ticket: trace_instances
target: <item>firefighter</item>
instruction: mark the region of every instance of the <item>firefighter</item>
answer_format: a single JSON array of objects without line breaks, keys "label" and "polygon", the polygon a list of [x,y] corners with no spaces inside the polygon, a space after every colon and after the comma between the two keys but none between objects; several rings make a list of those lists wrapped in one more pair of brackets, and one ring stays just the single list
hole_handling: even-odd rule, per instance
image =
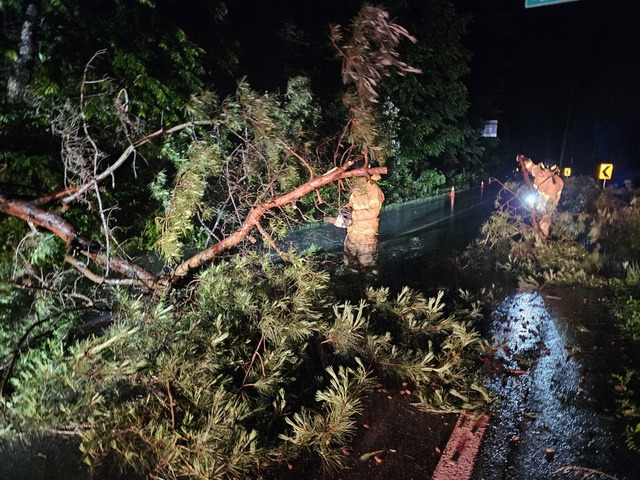
[{"label": "firefighter", "polygon": [[[535,190],[540,197],[541,201],[538,205],[538,210],[541,215],[539,222],[540,231],[545,238],[548,237],[552,219],[552,217],[559,202],[564,183],[558,173],[558,169],[556,165],[549,165],[543,162],[536,164],[529,158],[524,158],[523,163],[525,168],[534,178],[533,186]],[[521,157],[518,157],[519,162]]]},{"label": "firefighter", "polygon": [[344,246],[347,262],[352,266],[368,267],[373,265],[374,257],[377,247],[379,223],[379,216],[384,200],[384,194],[375,181],[380,180],[380,175],[375,174],[368,178],[359,177],[353,180],[352,188],[348,203],[341,211],[339,217],[324,217],[325,221],[338,227],[347,229],[347,234],[345,239]]}]

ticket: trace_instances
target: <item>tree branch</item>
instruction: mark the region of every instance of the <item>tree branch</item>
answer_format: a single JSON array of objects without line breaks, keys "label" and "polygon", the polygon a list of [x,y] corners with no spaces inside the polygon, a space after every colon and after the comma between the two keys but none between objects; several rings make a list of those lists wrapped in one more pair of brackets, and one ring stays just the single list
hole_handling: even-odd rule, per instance
[{"label": "tree branch", "polygon": [[[130,283],[141,285],[154,289],[163,288],[162,284],[156,276],[139,266],[119,257],[113,257],[107,258],[96,251],[96,247],[88,240],[78,235],[74,227],[57,214],[43,210],[28,202],[7,199],[0,194],[0,212],[4,213],[43,228],[52,232],[66,243],[68,253],[75,251],[100,264],[105,265],[132,280]],[[80,264],[75,261],[69,262],[73,257],[69,254],[64,258],[77,269]],[[122,281],[111,279],[109,283],[117,283]],[[88,271],[79,270],[85,275]],[[91,275],[87,277],[94,280]]]},{"label": "tree branch", "polygon": [[344,165],[333,169],[320,176],[310,180],[290,192],[272,199],[251,209],[241,226],[233,234],[186,260],[176,268],[171,283],[176,283],[193,270],[218,256],[221,252],[229,250],[237,245],[248,236],[251,231],[257,224],[264,214],[273,209],[295,202],[307,194],[341,178],[360,176],[369,176],[375,173],[382,174],[387,174],[387,167],[365,168],[360,168],[348,171],[354,162],[348,160]]},{"label": "tree branch", "polygon": [[112,175],[129,157],[137,148],[159,137],[177,132],[193,126],[204,125],[213,125],[214,121],[193,121],[177,125],[168,129],[160,129],[140,139],[134,143],[128,146],[125,150],[115,162],[102,172],[89,181],[81,185],[72,186],[44,196],[37,199],[32,203],[41,205],[60,200],[66,204],[78,198],[88,190],[106,178]]}]

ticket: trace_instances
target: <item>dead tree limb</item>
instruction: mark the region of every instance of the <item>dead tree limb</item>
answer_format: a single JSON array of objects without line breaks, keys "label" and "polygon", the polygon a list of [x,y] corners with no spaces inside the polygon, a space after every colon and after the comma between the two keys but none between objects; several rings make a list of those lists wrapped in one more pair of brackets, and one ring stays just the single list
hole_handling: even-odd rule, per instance
[{"label": "dead tree limb", "polygon": [[[78,234],[72,225],[57,214],[44,210],[31,203],[17,200],[9,200],[0,194],[0,212],[4,213],[50,231],[64,241],[67,247],[67,255],[64,259],[76,268],[82,265],[71,256],[74,252],[105,266],[108,262],[108,267],[130,279],[128,283],[140,285],[154,289],[162,288],[162,284],[156,276],[139,266],[119,257],[106,257],[98,252],[98,247]],[[78,271],[94,282],[98,278],[103,279],[98,283],[118,283],[122,282],[115,279],[106,279],[95,274],[87,275],[89,269],[82,268]]]},{"label": "dead tree limb", "polygon": [[193,126],[211,125],[215,122],[206,120],[208,121],[196,121],[188,122],[166,129],[160,129],[138,140],[134,143],[128,146],[122,153],[117,160],[102,172],[84,184],[72,186],[44,196],[34,200],[34,204],[41,205],[60,200],[66,204],[78,198],[94,186],[112,175],[131,155],[137,148],[159,137],[177,132]]}]

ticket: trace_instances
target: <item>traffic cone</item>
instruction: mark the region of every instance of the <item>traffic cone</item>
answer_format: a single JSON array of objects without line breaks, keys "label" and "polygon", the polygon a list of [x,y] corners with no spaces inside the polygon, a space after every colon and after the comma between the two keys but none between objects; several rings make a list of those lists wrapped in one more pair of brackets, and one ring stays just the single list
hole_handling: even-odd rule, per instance
[{"label": "traffic cone", "polygon": [[456,197],[455,196],[455,190],[454,186],[452,186],[449,196],[452,198]]}]

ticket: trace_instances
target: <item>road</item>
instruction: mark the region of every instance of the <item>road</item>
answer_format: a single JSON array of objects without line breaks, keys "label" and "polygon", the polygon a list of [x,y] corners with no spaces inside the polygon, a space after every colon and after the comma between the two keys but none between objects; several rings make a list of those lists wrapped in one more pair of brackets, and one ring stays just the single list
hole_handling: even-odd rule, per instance
[{"label": "road", "polygon": [[640,365],[637,345],[622,337],[612,323],[601,290],[582,287],[554,287],[544,292],[523,292],[510,295],[494,310],[486,336],[496,345],[504,345],[499,351],[500,361],[488,369],[487,385],[498,397],[491,411],[491,418],[476,464],[472,480],[548,480],[576,478],[595,480],[605,479],[636,480],[640,478],[640,454],[629,451],[624,444],[625,420],[616,417],[616,384],[613,374],[624,374],[623,365]]},{"label": "road", "polygon": [[[640,351],[619,335],[608,314],[602,291],[576,287],[555,287],[544,294],[537,292],[515,292],[513,287],[494,310],[482,334],[495,345],[505,345],[499,352],[500,361],[488,369],[487,385],[497,396],[471,480],[555,480],[574,478],[597,480],[605,479],[640,480],[640,455],[629,452],[624,443],[625,420],[616,418],[616,394],[614,374],[625,374],[622,366],[630,363],[640,367]],[[345,291],[350,287],[359,290],[366,284],[377,284],[399,289],[405,285],[425,291],[445,285],[459,285],[463,272],[457,271],[450,260],[479,235],[479,228],[493,209],[494,195],[476,189],[457,193],[452,206],[448,197],[390,208],[382,213],[377,268],[371,273],[356,277],[345,275]],[[344,231],[326,224],[307,239],[341,256]],[[463,279],[466,285],[476,282],[481,286],[493,282],[501,286],[502,278]]]},{"label": "road", "polygon": [[[447,282],[456,282],[448,276],[456,274],[448,268],[449,261],[462,251],[479,233],[480,227],[492,211],[497,190],[494,186],[483,189],[477,188],[457,192],[453,202],[447,194],[431,199],[392,206],[383,210],[381,215],[376,267],[358,276],[351,276],[350,281],[400,288],[406,285],[416,289],[427,290]],[[283,247],[292,247],[297,251],[303,251],[313,245],[321,250],[332,254],[336,263],[341,263],[345,230],[325,223],[293,232],[283,243]]]}]

